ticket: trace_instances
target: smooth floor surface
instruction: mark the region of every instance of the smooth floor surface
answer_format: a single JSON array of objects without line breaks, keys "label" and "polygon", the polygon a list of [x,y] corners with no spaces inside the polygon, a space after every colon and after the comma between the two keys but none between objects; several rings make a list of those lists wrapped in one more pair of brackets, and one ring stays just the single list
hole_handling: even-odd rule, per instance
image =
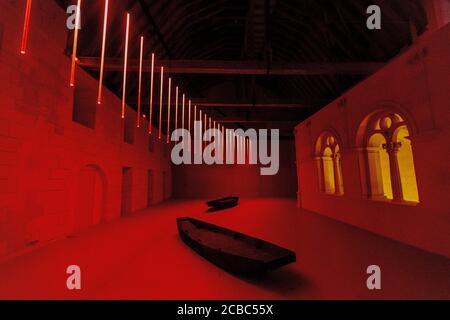
[{"label": "smooth floor surface", "polygon": [[[239,207],[217,212],[207,212],[202,200],[175,200],[104,225],[97,226],[63,240],[55,241],[16,258],[0,264],[0,299],[241,299],[385,299],[450,298],[450,260],[400,243],[295,207],[295,199],[242,199]],[[235,276],[223,271],[196,254],[179,239],[175,219],[180,216],[190,216],[234,229],[275,243],[296,251],[298,262],[273,272],[264,278],[244,278]],[[382,291],[369,291],[366,286],[366,268],[372,264],[380,265],[382,274]],[[66,287],[66,267],[73,264],[81,266],[82,290],[70,292]]]}]

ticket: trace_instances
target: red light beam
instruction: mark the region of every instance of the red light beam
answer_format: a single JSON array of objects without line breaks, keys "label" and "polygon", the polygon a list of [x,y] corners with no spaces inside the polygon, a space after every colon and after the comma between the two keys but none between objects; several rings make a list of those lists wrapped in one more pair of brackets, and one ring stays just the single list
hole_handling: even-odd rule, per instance
[{"label": "red light beam", "polygon": [[126,118],[125,117],[126,96],[127,73],[128,59],[128,54],[129,34],[130,19],[130,15],[131,14],[127,13],[126,32],[125,45],[124,66],[123,82],[122,103],[122,119]]},{"label": "red light beam", "polygon": [[142,78],[143,58],[143,52],[144,42],[144,38],[145,37],[141,36],[140,40],[140,56],[139,75],[138,94],[138,101],[137,120],[137,126],[139,129],[140,125],[141,103],[142,83]]},{"label": "red light beam", "polygon": [[178,129],[178,114],[179,98],[179,88],[177,85],[176,90],[176,97],[175,106],[176,104],[175,113],[175,129]]},{"label": "red light beam", "polygon": [[100,72],[99,81],[98,96],[97,103],[100,105],[102,101],[103,78],[104,76],[104,66],[105,54],[106,46],[107,28],[108,18],[109,0],[105,0],[104,18],[103,25],[103,35],[102,42],[101,61]]},{"label": "red light beam", "polygon": [[167,126],[167,130],[166,143],[168,144],[170,141],[170,124],[171,106],[171,92],[172,80],[169,76],[168,93],[168,109]]},{"label": "red light beam", "polygon": [[153,112],[153,101],[154,81],[154,65],[155,57],[154,53],[152,53],[151,62],[151,67],[150,86],[150,92],[149,119],[149,134],[152,134],[152,130]]},{"label": "red light beam", "polygon": [[163,97],[163,91],[164,73],[164,67],[161,67],[161,71],[160,88],[160,101],[159,120],[159,135],[158,137],[161,141],[162,135],[162,115]]},{"label": "red light beam", "polygon": [[32,0],[27,0],[25,15],[24,21],[23,32],[22,36],[21,49],[20,53],[24,55],[25,54],[26,54],[29,29],[30,20],[32,4]]},{"label": "red light beam", "polygon": [[74,88],[75,82],[75,70],[77,58],[78,35],[79,34],[80,22],[81,2],[81,0],[78,0],[76,14],[75,20],[76,19],[75,25],[74,38],[72,53],[71,71],[70,78],[70,86]]}]

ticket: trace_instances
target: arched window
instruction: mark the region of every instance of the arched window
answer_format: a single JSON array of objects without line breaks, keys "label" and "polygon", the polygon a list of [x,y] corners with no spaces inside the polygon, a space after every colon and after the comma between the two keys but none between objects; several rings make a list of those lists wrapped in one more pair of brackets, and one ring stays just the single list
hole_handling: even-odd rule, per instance
[{"label": "arched window", "polygon": [[344,193],[341,162],[341,148],[336,137],[332,134],[328,132],[324,132],[318,139],[316,145],[316,161],[318,172],[320,190],[327,194],[343,195]]},{"label": "arched window", "polygon": [[367,184],[367,193],[370,199],[385,199],[399,201],[405,201],[418,202],[419,198],[415,173],[412,148],[407,125],[403,117],[396,113],[388,112],[377,112],[366,118],[360,128],[359,135],[363,153],[364,161],[366,165],[366,175],[365,180]]}]

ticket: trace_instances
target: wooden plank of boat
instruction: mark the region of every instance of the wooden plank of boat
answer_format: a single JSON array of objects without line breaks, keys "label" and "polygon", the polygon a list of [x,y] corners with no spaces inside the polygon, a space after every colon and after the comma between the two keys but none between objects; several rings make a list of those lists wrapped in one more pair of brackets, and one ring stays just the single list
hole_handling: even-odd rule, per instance
[{"label": "wooden plank of boat", "polygon": [[252,237],[244,234],[202,221],[188,217],[177,218],[178,230],[181,238],[184,242],[204,258],[228,271],[239,274],[258,274],[278,268],[296,261],[296,256],[295,252],[289,250],[263,240]]},{"label": "wooden plank of boat", "polygon": [[227,197],[209,201],[207,202],[206,203],[208,207],[212,207],[217,209],[221,209],[233,207],[237,205],[239,200],[239,197],[231,196],[232,197]]}]

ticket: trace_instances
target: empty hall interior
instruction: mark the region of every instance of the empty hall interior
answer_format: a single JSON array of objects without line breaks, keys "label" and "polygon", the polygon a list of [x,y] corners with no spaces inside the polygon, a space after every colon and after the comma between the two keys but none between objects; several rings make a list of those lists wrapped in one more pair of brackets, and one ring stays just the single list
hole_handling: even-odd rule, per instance
[{"label": "empty hall interior", "polygon": [[[115,0],[2,0],[0,10],[0,299],[450,299],[450,23],[450,0],[358,0],[338,1],[282,0]],[[179,217],[191,217],[279,245],[296,253],[296,262],[255,278],[227,272],[196,253],[180,239],[177,223]],[[269,132],[269,136],[253,145],[246,135],[230,138],[236,143],[214,151],[215,160],[243,149],[243,163],[177,164],[173,153],[178,145],[171,133],[181,128],[194,133],[184,143],[206,150],[217,138],[195,144],[200,131],[214,128],[228,138],[228,132]],[[228,196],[239,196],[238,206],[219,211],[207,209],[205,201]],[[67,289],[67,266],[80,266],[82,290]],[[263,145],[277,162],[276,174],[262,175],[262,169],[270,166],[260,159]],[[368,267],[376,265],[381,273],[381,289],[368,288]],[[203,125],[196,135],[194,121]]]}]

